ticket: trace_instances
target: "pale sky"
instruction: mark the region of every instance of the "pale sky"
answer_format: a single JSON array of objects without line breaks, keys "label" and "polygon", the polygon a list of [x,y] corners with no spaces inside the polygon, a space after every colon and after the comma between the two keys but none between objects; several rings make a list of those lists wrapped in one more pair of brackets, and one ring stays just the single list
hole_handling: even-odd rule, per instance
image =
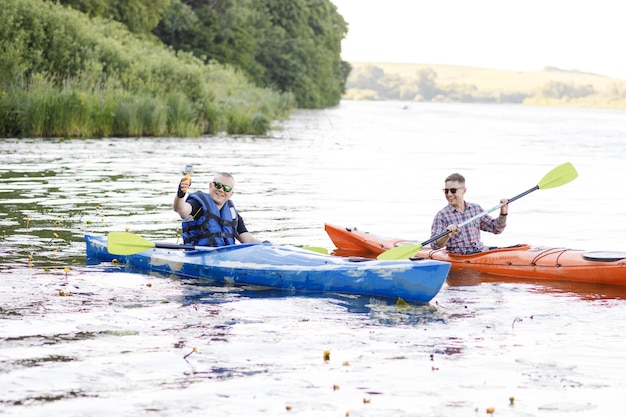
[{"label": "pale sky", "polygon": [[331,0],[349,25],[349,33],[342,43],[342,59],[351,62],[394,62],[457,65],[527,71],[539,71],[548,66],[569,70],[573,69],[626,79],[626,14],[621,9],[621,0],[355,0]]}]

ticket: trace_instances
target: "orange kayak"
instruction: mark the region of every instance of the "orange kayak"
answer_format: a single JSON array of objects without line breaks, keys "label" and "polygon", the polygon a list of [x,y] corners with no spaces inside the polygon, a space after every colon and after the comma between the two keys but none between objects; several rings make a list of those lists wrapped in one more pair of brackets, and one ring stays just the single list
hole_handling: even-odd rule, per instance
[{"label": "orange kayak", "polygon": [[[474,254],[464,255],[451,254],[444,249],[434,250],[426,247],[418,251],[414,256],[449,262],[453,270],[470,270],[488,274],[508,277],[530,279],[561,280],[626,286],[626,252],[614,252],[610,251],[594,252],[563,248],[554,248],[522,244],[509,247],[503,247]],[[351,228],[325,224],[325,230],[337,248],[333,253],[342,256],[353,256],[374,257],[403,243],[412,244],[420,243],[410,240],[385,237]]]}]

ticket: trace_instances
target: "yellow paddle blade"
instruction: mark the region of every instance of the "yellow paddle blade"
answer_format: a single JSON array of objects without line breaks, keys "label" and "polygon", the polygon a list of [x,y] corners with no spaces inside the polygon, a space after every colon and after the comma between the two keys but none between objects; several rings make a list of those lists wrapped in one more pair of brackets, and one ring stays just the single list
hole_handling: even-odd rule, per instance
[{"label": "yellow paddle blade", "polygon": [[323,254],[328,254],[328,250],[326,248],[314,246],[305,246],[307,247],[303,247],[303,249]]},{"label": "yellow paddle blade", "polygon": [[567,162],[554,168],[542,178],[538,185],[539,189],[555,188],[566,184],[578,177],[578,173],[574,167],[571,163]]},{"label": "yellow paddle blade", "polygon": [[148,240],[140,236],[126,232],[109,232],[108,237],[107,248],[109,253],[117,255],[130,255],[142,252],[155,247],[155,243]]},{"label": "yellow paddle blade", "polygon": [[415,255],[422,248],[422,244],[410,244],[406,245],[397,246],[378,255],[377,258],[379,260],[395,260],[408,259]]},{"label": "yellow paddle blade", "polygon": [[404,307],[402,308],[408,307],[408,303],[403,299],[400,297],[398,297],[396,302],[396,306],[399,307]]}]

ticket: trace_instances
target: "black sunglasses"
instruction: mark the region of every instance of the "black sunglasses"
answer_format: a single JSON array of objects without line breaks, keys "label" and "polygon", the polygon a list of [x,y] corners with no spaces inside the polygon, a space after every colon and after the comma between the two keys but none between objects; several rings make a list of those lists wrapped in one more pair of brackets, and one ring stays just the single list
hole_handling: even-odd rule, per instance
[{"label": "black sunglasses", "polygon": [[219,182],[213,181],[213,185],[219,190],[223,188],[226,193],[230,192],[232,189],[232,187],[223,184]]},{"label": "black sunglasses", "polygon": [[456,191],[465,187],[461,187],[457,188],[443,188],[444,194],[448,194],[448,192],[453,193],[451,194],[456,194]]}]

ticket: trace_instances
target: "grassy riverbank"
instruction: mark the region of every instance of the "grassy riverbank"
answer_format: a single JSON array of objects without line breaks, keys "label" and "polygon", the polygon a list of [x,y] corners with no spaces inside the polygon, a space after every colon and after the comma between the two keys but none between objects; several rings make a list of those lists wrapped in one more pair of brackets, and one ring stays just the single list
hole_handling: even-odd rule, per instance
[{"label": "grassy riverbank", "polygon": [[243,73],[231,66],[212,62],[207,63],[188,53],[174,51],[151,36],[133,34],[121,23],[99,18],[90,18],[85,14],[52,2],[37,0],[0,0],[0,86],[0,136],[11,137],[195,136],[220,132],[235,134],[265,134],[273,120],[285,118],[296,105],[293,95],[255,86]]}]

